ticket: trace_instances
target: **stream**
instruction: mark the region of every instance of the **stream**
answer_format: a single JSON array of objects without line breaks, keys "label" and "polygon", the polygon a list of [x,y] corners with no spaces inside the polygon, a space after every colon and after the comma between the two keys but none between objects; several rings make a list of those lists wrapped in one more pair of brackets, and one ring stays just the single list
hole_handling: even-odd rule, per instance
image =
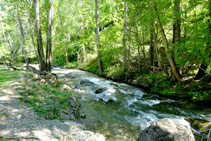
[{"label": "stream", "polygon": [[[81,104],[80,113],[85,117],[81,119],[83,123],[87,128],[87,130],[91,130],[100,133],[104,135],[108,141],[128,141],[132,140],[137,139],[139,134],[143,130],[156,120],[164,118],[169,118],[175,120],[184,125],[190,126],[189,122],[185,121],[185,117],[188,116],[192,118],[201,118],[202,116],[211,121],[211,114],[207,111],[208,107],[201,106],[191,103],[179,100],[175,100],[157,95],[144,92],[144,90],[124,83],[120,83],[105,79],[92,73],[75,69],[62,69],[57,67],[52,70],[53,73],[56,73],[60,81],[65,81],[67,85],[71,86],[78,94],[76,96],[80,98]],[[80,85],[80,81],[86,79],[92,82],[87,85]],[[200,140],[200,136],[199,132],[193,129],[196,140]],[[95,91],[100,88],[104,88],[106,90],[101,93],[95,94]],[[65,77],[69,76],[69,78]]]}]

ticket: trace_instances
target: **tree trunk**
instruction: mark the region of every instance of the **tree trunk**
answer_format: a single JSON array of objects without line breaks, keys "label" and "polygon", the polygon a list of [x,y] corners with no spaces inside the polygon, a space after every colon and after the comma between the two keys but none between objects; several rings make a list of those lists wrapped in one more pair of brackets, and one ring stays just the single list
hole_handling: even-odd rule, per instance
[{"label": "tree trunk", "polygon": [[142,38],[143,36],[142,40],[143,38],[142,46],[142,50],[143,56],[144,58],[143,57],[144,61],[145,65],[146,65],[147,69],[149,69],[147,59],[146,61],[146,56],[144,42],[145,40],[144,31],[142,32],[143,34]]},{"label": "tree trunk", "polygon": [[123,31],[123,73],[125,74],[127,66],[126,61],[126,42],[127,28],[127,1],[125,0],[124,16],[124,20]]},{"label": "tree trunk", "polygon": [[128,55],[127,59],[128,65],[127,64],[128,68],[129,69],[131,65],[130,58],[131,50],[130,52],[131,46],[131,33],[132,27],[130,22],[129,29],[129,33],[128,37],[129,35],[128,40]]},{"label": "tree trunk", "polygon": [[138,48],[138,71],[140,72],[141,71],[140,64],[140,44],[138,34],[138,25],[137,12],[137,5],[136,7],[137,3],[136,5],[136,0],[135,1],[135,11],[136,25],[136,32],[137,36],[136,37]]},{"label": "tree trunk", "polygon": [[154,33],[153,35],[154,30],[153,32],[154,28],[153,25],[154,27],[154,22],[153,20],[152,26],[150,32],[150,45],[149,54],[150,66],[154,66],[154,35],[153,37]]},{"label": "tree trunk", "polygon": [[51,37],[52,39],[51,35],[52,37],[52,20],[53,16],[52,5],[51,0],[49,0],[49,1],[48,5],[49,4],[48,19],[48,31],[47,40],[46,55],[46,70],[51,72],[52,60],[52,42]]},{"label": "tree trunk", "polygon": [[[4,30],[3,22],[1,23],[3,38],[4,36],[4,40],[9,50],[11,51],[11,48],[6,37]],[[2,19],[0,15],[1,20],[2,22]]]},{"label": "tree trunk", "polygon": [[179,82],[181,80],[179,72],[176,66],[172,55],[168,53],[169,49],[169,47],[167,39],[162,25],[158,14],[157,12],[157,8],[155,4],[155,0],[152,0],[152,2],[153,8],[157,23],[158,23],[158,27],[163,41],[165,49],[166,54],[172,70],[174,74],[174,75]]},{"label": "tree trunk", "polygon": [[181,34],[181,16],[179,15],[180,11],[180,6],[181,0],[174,0],[174,14],[175,18],[174,16],[173,31],[173,41],[174,47],[179,47],[180,38]]},{"label": "tree trunk", "polygon": [[66,63],[66,65],[69,63],[68,58],[68,51],[66,49],[65,53]]},{"label": "tree trunk", "polygon": [[85,33],[84,29],[85,31],[84,26],[84,20],[82,8],[83,8],[83,2],[84,1],[80,0],[80,4],[81,8],[80,6],[81,10],[81,38],[83,41],[81,51],[83,59],[83,63],[86,63],[86,51],[83,38],[84,38]]},{"label": "tree trunk", "polygon": [[158,47],[157,34],[158,32],[155,33],[155,23],[153,26],[153,34],[154,40],[153,38],[154,42],[154,48],[157,56],[158,66],[159,69],[162,69],[161,56],[159,52],[158,51]]},{"label": "tree trunk", "polygon": [[35,14],[36,22],[37,38],[37,45],[38,55],[39,61],[40,71],[42,71],[46,70],[46,67],[44,57],[43,47],[42,40],[41,29],[40,25],[39,10],[39,0],[34,0]]},{"label": "tree trunk", "polygon": [[95,10],[96,24],[96,38],[97,48],[98,60],[99,74],[102,74],[103,70],[103,65],[101,57],[101,54],[100,47],[101,49],[100,44],[100,38],[99,27],[100,29],[99,24],[99,1],[97,0],[95,0]]},{"label": "tree trunk", "polygon": [[21,19],[19,17],[18,20],[20,29],[21,37],[21,42],[24,54],[25,61],[26,65],[27,68],[28,66],[28,59],[27,52],[25,44],[25,40],[23,31]]},{"label": "tree trunk", "polygon": [[83,59],[83,63],[84,63],[88,62],[86,60],[86,51],[84,43],[83,44],[82,49]]}]

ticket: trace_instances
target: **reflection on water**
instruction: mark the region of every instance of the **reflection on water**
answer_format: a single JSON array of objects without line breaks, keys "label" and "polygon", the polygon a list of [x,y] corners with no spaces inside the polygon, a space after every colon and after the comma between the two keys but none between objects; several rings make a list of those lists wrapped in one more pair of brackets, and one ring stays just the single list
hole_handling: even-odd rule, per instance
[{"label": "reflection on water", "polygon": [[[84,123],[88,129],[104,134],[108,140],[129,140],[136,139],[141,131],[143,130],[156,120],[164,118],[169,118],[177,121],[186,126],[190,126],[188,122],[184,119],[187,116],[194,118],[201,118],[202,115],[211,121],[211,114],[207,113],[204,108],[194,104],[171,99],[162,97],[155,94],[149,94],[145,93],[142,89],[128,85],[123,83],[119,83],[109,80],[100,77],[94,74],[87,72],[74,69],[66,69],[54,68],[52,72],[57,74],[59,78],[65,77],[67,73],[77,76],[65,82],[72,86],[74,90],[81,94],[81,98],[82,104],[80,112],[86,115],[86,119],[82,119]],[[80,87],[80,79],[87,79],[94,83],[91,85]],[[100,93],[95,95],[95,91],[100,88],[104,88],[105,87],[108,89]]]}]

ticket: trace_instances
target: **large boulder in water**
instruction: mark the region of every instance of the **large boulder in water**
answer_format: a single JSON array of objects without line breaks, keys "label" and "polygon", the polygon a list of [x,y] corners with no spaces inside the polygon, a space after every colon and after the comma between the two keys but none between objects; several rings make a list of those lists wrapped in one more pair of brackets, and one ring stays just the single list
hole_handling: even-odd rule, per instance
[{"label": "large boulder in water", "polygon": [[147,128],[142,132],[141,133],[138,139],[140,141],[195,141],[195,139],[190,128],[181,124],[176,121],[170,119],[164,118],[166,119],[160,119],[155,122],[150,126]]}]

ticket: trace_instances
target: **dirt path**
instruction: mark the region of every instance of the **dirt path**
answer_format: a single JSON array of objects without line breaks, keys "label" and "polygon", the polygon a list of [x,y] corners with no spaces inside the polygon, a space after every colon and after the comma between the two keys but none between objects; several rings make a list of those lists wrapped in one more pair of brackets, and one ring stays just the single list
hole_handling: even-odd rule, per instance
[{"label": "dirt path", "polygon": [[40,116],[38,114],[22,103],[17,99],[22,97],[17,90],[18,88],[21,89],[21,82],[16,81],[11,83],[11,84],[3,86],[3,89],[0,89],[0,140],[2,138],[7,140],[11,139],[28,140],[53,141],[61,140],[62,141],[105,141],[104,137],[98,133],[96,133],[89,131],[85,131],[85,126],[81,124],[76,123],[72,121],[66,121],[63,123],[57,120],[47,120]]}]

